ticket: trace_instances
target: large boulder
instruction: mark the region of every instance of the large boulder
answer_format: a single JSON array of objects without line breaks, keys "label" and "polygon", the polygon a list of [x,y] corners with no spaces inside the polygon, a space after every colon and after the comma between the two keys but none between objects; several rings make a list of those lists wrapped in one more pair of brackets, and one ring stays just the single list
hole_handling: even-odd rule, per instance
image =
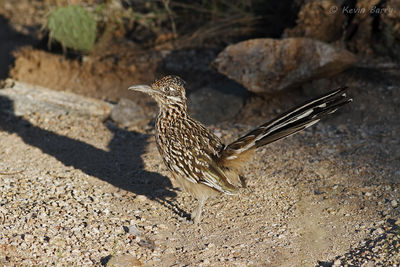
[{"label": "large boulder", "polygon": [[343,71],[352,65],[356,61],[356,57],[351,53],[344,49],[318,41],[306,38],[289,38],[280,40],[266,38],[268,39],[255,39],[242,42],[229,46],[222,51],[213,62],[213,65],[218,71],[241,84],[249,90],[255,93],[273,93],[282,90],[299,86],[304,83],[314,79],[326,78],[337,74]]}]

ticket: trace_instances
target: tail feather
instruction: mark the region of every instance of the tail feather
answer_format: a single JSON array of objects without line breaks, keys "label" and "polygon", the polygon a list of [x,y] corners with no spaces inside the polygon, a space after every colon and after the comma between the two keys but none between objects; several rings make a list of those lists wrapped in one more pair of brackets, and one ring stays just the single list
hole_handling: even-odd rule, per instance
[{"label": "tail feather", "polygon": [[323,117],[336,111],[339,107],[353,101],[346,94],[347,87],[343,87],[332,91],[324,95],[309,101],[282,114],[276,118],[264,124],[228,145],[223,150],[220,158],[223,162],[230,161],[235,161],[240,159],[241,155],[249,151],[286,137],[298,132],[318,122]]}]

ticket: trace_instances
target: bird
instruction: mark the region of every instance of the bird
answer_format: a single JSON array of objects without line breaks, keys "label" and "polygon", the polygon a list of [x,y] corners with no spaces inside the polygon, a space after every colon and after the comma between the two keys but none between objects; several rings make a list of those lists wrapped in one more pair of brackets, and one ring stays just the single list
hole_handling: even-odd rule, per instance
[{"label": "bird", "polygon": [[318,122],[322,118],[334,112],[340,107],[353,101],[347,94],[347,87],[340,87],[294,108],[263,124],[229,144],[225,145],[219,138],[201,123],[190,116],[187,111],[186,84],[184,80],[178,76],[169,75],[157,80],[150,85],[133,85],[128,89],[142,92],[148,94],[157,102],[159,109],[155,125],[156,131],[155,137],[158,150],[166,166],[183,189],[198,200],[198,204],[191,214],[191,221],[200,225],[202,211],[204,204],[208,198],[223,194],[232,195],[237,193],[240,188],[245,186],[245,182],[241,175],[242,168],[253,156],[256,149],[296,133]]}]

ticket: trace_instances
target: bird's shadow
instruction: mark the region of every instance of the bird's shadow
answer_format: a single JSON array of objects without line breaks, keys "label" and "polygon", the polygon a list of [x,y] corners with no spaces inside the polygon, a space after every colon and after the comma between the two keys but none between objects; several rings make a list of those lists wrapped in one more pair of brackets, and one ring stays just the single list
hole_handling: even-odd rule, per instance
[{"label": "bird's shadow", "polygon": [[144,170],[144,165],[141,157],[148,143],[148,135],[126,130],[109,123],[107,127],[113,133],[113,137],[108,146],[108,151],[97,148],[84,142],[43,129],[34,125],[28,121],[14,114],[13,105],[13,101],[6,97],[0,95],[0,130],[11,133],[15,133],[27,144],[38,148],[43,152],[52,156],[67,166],[71,166],[82,171],[88,175],[93,176],[124,190],[132,192],[139,195],[143,195],[152,200],[160,203],[182,217],[189,218],[190,216],[176,204],[176,202],[170,199],[176,196],[176,188],[173,188],[169,178],[158,173]]}]

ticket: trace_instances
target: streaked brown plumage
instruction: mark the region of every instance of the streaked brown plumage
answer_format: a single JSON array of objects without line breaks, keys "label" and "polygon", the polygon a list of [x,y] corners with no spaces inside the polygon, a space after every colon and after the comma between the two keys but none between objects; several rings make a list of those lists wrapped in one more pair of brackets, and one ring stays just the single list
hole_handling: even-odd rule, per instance
[{"label": "streaked brown plumage", "polygon": [[199,200],[199,204],[191,216],[196,223],[200,222],[202,206],[208,197],[217,195],[221,193],[234,194],[239,187],[243,186],[243,182],[239,176],[241,168],[251,157],[255,149],[295,133],[314,124],[326,115],[335,112],[337,108],[352,101],[345,93],[346,88],[340,88],[297,107],[264,124],[228,145],[224,145],[221,140],[199,122],[191,118],[187,113],[185,89],[185,82],[177,76],[167,76],[150,85],[138,85],[128,88],[134,90],[141,91],[150,95],[157,101],[160,109],[156,123],[156,141],[158,149],[166,165],[183,188]]}]

